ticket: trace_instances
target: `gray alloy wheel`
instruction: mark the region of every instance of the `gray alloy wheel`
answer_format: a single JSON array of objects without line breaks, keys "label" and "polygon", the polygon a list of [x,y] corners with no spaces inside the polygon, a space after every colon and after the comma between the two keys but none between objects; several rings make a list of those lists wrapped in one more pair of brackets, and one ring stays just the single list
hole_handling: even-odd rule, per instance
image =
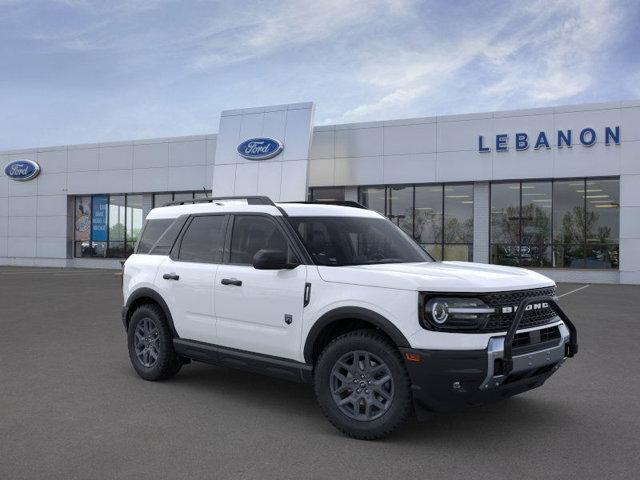
[{"label": "gray alloy wheel", "polygon": [[136,327],[134,335],[134,341],[135,355],[142,366],[149,368],[153,367],[157,362],[160,351],[160,332],[155,320],[147,317],[139,321]]},{"label": "gray alloy wheel", "polygon": [[329,380],[332,397],[339,410],[349,418],[359,421],[370,421],[379,418],[386,413],[392,404],[394,397],[394,382],[390,369],[385,362],[372,353],[361,350],[348,352],[337,361],[332,368]]}]

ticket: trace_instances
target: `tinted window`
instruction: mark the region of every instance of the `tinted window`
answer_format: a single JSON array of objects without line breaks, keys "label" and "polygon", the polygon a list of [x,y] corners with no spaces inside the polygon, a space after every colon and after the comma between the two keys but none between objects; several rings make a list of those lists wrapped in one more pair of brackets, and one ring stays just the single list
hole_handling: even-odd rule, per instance
[{"label": "tinted window", "polygon": [[220,263],[222,259],[222,255],[224,244],[226,217],[222,215],[214,216],[200,216],[194,217],[190,224],[189,224],[180,244],[180,249],[178,257],[179,261],[214,263]]},{"label": "tinted window", "polygon": [[148,253],[153,245],[157,242],[160,237],[172,223],[174,219],[158,219],[147,221],[137,249],[137,253],[144,254]]},{"label": "tinted window", "polygon": [[234,223],[231,242],[230,263],[235,264],[252,264],[254,255],[261,249],[267,249],[283,251],[288,254],[288,243],[285,237],[278,227],[275,222],[266,217],[260,216],[236,216]]},{"label": "tinted window", "polygon": [[431,261],[430,257],[404,233],[389,221],[381,218],[347,217],[289,217],[290,221],[300,236],[311,256],[318,265],[335,266],[417,262]]}]

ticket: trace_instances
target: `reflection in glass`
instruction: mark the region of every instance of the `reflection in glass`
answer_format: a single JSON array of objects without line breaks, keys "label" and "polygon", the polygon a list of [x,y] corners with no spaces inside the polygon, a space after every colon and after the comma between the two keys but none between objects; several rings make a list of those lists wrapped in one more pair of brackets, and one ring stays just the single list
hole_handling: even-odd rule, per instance
[{"label": "reflection in glass", "polygon": [[552,181],[544,182],[522,182],[521,187],[521,238],[520,243],[521,247],[520,266],[542,267],[551,266],[551,250],[550,246],[552,239]]},{"label": "reflection in glass", "polygon": [[126,200],[127,205],[126,230],[126,253],[128,254],[132,253],[139,238],[139,235],[142,229],[143,222],[143,218],[142,195],[127,195]]},{"label": "reflection in glass", "polygon": [[[443,185],[433,185],[431,186],[415,186],[415,237],[418,242],[422,244],[441,244],[443,241],[443,219],[442,215],[443,203]],[[436,259],[442,259],[442,251],[441,247],[436,253],[436,255],[432,254]],[[431,252],[427,246],[427,251]]]},{"label": "reflection in glass", "polygon": [[153,200],[153,204],[154,208],[161,207],[168,203],[170,203],[173,199],[173,194],[171,193],[161,193],[159,194],[154,194]]},{"label": "reflection in glass", "polygon": [[585,237],[585,200],[584,196],[585,184],[585,180],[570,180],[568,181],[555,181],[553,187],[553,219],[554,243],[561,244],[580,244],[584,243]]},{"label": "reflection in glass", "polygon": [[370,209],[376,211],[384,216],[386,214],[385,209],[385,187],[364,187],[359,190],[360,203]]},{"label": "reflection in glass", "polygon": [[[444,243],[473,243],[473,185],[449,185],[444,187]],[[445,260],[447,256],[445,248]]]},{"label": "reflection in glass", "polygon": [[413,187],[401,186],[403,187],[389,187],[387,192],[388,206],[387,210],[389,219],[409,235],[413,237]]},{"label": "reflection in glass", "polygon": [[491,243],[499,244],[520,245],[520,183],[495,183],[491,185]]},{"label": "reflection in glass", "polygon": [[586,227],[586,243],[609,244],[617,244],[619,241],[619,210],[620,206],[619,195],[619,180],[587,180],[585,194],[587,216]]},{"label": "reflection in glass", "polygon": [[311,189],[310,196],[311,201],[345,201],[345,191],[344,187],[316,187]]}]

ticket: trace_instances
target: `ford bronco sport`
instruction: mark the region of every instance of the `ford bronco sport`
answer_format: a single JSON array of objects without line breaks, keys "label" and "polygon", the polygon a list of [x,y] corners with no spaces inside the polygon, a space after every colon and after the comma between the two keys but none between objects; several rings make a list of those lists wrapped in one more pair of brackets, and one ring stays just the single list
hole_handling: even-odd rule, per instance
[{"label": "ford bronco sport", "polygon": [[153,381],[171,378],[186,362],[197,361],[243,369],[313,384],[321,410],[332,424],[347,435],[363,439],[381,438],[393,431],[414,412],[420,419],[434,412],[487,403],[540,387],[577,349],[576,329],[556,302],[554,281],[526,269],[460,262],[437,262],[388,219],[353,202],[323,203],[274,203],[266,197],[227,197],[178,202],[150,211],[135,252],[125,263],[123,274],[124,305],[122,317],[127,334],[130,359],[139,377]]}]

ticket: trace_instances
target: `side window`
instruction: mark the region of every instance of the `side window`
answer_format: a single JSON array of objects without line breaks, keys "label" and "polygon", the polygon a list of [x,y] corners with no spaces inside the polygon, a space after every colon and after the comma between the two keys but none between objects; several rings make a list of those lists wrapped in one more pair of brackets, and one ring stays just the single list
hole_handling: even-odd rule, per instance
[{"label": "side window", "polygon": [[258,216],[243,215],[235,217],[232,233],[230,256],[230,263],[235,264],[252,264],[254,255],[261,249],[268,249],[284,251],[289,257],[289,248],[287,240],[275,222],[264,216]]},{"label": "side window", "polygon": [[193,218],[181,240],[178,256],[178,261],[209,263],[221,263],[224,244],[226,217],[223,215],[213,215],[211,216],[198,216]]},{"label": "side window", "polygon": [[171,225],[175,219],[171,218],[169,219],[160,219],[148,220],[145,225],[143,232],[137,247],[136,253],[143,254],[147,254],[160,237],[167,229]]}]

